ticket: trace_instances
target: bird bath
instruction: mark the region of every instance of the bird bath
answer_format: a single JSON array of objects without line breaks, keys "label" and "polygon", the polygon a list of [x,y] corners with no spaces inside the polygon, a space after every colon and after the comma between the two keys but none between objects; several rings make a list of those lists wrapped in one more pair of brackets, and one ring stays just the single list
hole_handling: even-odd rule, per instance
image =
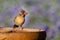
[{"label": "bird bath", "polygon": [[0,40],[46,40],[46,31],[38,29],[26,28],[25,27],[22,31],[21,28],[15,28],[17,29],[9,28],[0,28]]}]

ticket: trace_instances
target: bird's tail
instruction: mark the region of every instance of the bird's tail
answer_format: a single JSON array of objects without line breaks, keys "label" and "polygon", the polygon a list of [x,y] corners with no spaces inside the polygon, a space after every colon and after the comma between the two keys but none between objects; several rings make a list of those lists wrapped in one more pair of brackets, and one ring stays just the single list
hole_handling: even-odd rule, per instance
[{"label": "bird's tail", "polygon": [[13,27],[14,28],[20,27],[19,26],[14,24]]}]

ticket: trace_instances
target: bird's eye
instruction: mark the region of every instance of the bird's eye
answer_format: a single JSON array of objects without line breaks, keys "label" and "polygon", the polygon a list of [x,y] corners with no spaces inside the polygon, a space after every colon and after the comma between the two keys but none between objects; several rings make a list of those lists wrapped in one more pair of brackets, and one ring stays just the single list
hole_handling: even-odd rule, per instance
[{"label": "bird's eye", "polygon": [[22,10],[21,13],[24,13],[26,11]]}]

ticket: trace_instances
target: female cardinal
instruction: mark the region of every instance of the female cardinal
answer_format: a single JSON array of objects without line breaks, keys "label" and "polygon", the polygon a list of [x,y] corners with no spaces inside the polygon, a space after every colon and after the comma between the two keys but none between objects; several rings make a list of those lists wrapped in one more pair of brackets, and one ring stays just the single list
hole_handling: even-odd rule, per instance
[{"label": "female cardinal", "polygon": [[25,11],[26,10],[20,9],[19,14],[15,17],[14,21],[14,25],[13,28],[20,27],[22,28],[22,24],[23,25],[25,21],[25,16],[29,13]]}]

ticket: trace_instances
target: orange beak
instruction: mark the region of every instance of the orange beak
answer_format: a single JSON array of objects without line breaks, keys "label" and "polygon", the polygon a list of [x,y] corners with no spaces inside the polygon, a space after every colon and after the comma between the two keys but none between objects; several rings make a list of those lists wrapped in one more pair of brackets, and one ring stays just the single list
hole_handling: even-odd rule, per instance
[{"label": "orange beak", "polygon": [[24,12],[25,15],[29,14],[27,13],[29,12]]}]

